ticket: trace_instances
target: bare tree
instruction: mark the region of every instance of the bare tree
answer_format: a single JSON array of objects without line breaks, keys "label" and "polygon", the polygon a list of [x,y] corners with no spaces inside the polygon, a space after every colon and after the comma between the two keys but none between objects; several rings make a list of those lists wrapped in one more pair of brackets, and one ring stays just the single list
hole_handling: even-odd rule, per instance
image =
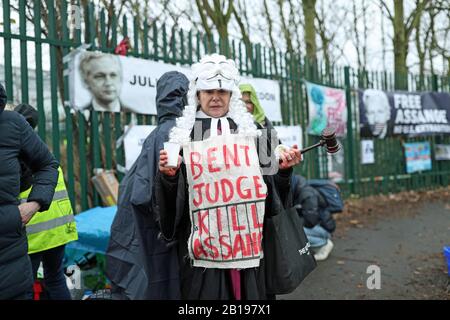
[{"label": "bare tree", "polygon": [[395,83],[396,89],[407,89],[407,76],[408,70],[407,63],[407,59],[410,37],[415,27],[419,20],[419,18],[430,2],[429,0],[419,0],[416,2],[416,6],[405,20],[404,8],[404,4],[402,0],[394,0],[394,13],[392,14],[390,9],[384,1],[381,1],[381,5],[384,7],[384,11],[387,15],[393,26],[394,34],[393,42],[394,52]]},{"label": "bare tree", "polygon": [[209,17],[213,23],[219,35],[221,45],[220,46],[220,52],[226,55],[229,55],[229,37],[228,26],[233,10],[233,0],[213,0],[213,6],[211,6],[208,0],[196,0],[197,7],[199,12],[202,17],[202,22],[206,30],[207,22],[206,17]]}]

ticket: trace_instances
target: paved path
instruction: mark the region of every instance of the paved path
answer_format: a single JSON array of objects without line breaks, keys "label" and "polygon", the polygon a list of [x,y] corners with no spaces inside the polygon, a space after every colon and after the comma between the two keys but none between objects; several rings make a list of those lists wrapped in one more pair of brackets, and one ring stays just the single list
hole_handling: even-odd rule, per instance
[{"label": "paved path", "polygon": [[[279,295],[277,299],[450,299],[450,278],[446,273],[446,264],[443,257],[442,250],[444,245],[450,246],[450,199],[446,202],[433,202],[421,205],[416,215],[393,218],[382,218],[372,225],[361,228],[351,228],[342,237],[333,239],[335,247],[327,261],[318,262],[318,266],[293,293],[286,295]],[[367,279],[370,275],[366,272],[369,265],[376,265],[380,267],[381,275],[381,289],[369,290],[366,285]]]}]

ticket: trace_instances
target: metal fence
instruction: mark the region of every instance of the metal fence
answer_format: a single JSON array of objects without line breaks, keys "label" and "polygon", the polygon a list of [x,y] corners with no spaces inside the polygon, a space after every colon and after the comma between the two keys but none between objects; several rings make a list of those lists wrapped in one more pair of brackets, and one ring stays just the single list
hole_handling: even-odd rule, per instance
[{"label": "metal fence", "polygon": [[[403,143],[417,140],[430,142],[432,146],[437,143],[450,143],[450,137],[442,135],[417,138],[394,137],[374,141],[376,163],[371,165],[360,165],[360,144],[357,101],[357,88],[377,88],[387,90],[395,90],[395,79],[403,76],[385,72],[371,72],[338,66],[326,67],[320,64],[311,65],[299,55],[286,53],[274,48],[266,48],[256,44],[246,47],[244,43],[234,40],[226,43],[188,32],[150,23],[137,17],[122,16],[120,21],[114,13],[96,7],[91,3],[84,7],[68,7],[68,1],[31,1],[19,0],[17,8],[12,8],[9,0],[3,0],[3,24],[0,28],[0,35],[4,48],[4,79],[0,79],[6,86],[8,96],[11,101],[30,102],[30,86],[35,90],[34,96],[39,114],[38,133],[46,142],[63,167],[70,197],[78,212],[101,204],[100,198],[93,187],[90,179],[95,168],[115,169],[117,164],[124,165],[124,147],[115,145],[132,119],[131,113],[110,113],[92,112],[88,118],[70,108],[68,78],[63,57],[83,44],[90,44],[90,50],[98,50],[111,53],[122,38],[129,36],[132,47],[128,54],[136,57],[175,64],[190,65],[206,53],[221,52],[234,59],[243,75],[278,80],[281,90],[282,122],[275,125],[302,125],[304,146],[317,142],[318,138],[306,134],[308,111],[304,80],[346,89],[348,116],[347,138],[343,139],[345,180],[340,184],[345,196],[352,194],[363,196],[373,194],[415,189],[432,188],[449,185],[450,161],[433,161],[433,170],[421,173],[405,174],[405,161]],[[305,154],[305,159],[296,171],[308,177],[321,178],[328,177],[329,158],[320,149]],[[409,74],[405,76],[410,91],[450,91],[449,78],[430,75],[424,78]],[[20,97],[14,90],[13,59],[20,61]],[[43,75],[43,61],[48,61],[50,69],[50,87],[44,86]],[[136,115],[138,124],[156,124],[155,116]],[[19,30],[12,30],[11,10],[19,12]],[[30,70],[34,70],[33,85],[29,85]],[[46,92],[50,92],[50,100],[43,98]],[[122,180],[123,174],[118,171],[118,178]]]}]

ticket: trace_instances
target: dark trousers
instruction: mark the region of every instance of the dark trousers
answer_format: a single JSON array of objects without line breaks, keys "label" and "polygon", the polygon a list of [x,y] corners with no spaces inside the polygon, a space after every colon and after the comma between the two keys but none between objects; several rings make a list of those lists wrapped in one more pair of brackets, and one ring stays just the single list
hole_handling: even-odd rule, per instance
[{"label": "dark trousers", "polygon": [[71,300],[71,296],[67,286],[64,274],[63,262],[65,245],[63,245],[58,247],[40,252],[29,255],[31,260],[34,278],[36,281],[37,275],[37,271],[42,260],[43,264],[44,274],[44,282],[45,290],[50,300]]}]

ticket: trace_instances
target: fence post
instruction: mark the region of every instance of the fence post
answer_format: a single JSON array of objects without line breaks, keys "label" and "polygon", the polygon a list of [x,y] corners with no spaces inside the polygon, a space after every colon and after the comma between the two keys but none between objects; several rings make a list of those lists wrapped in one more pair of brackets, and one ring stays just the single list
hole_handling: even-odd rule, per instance
[{"label": "fence post", "polygon": [[350,71],[350,67],[344,67],[345,87],[346,96],[347,112],[347,136],[348,146],[346,152],[348,157],[345,157],[349,163],[349,171],[347,177],[347,182],[350,182],[350,190],[351,194],[355,194],[356,184],[355,170],[354,157],[354,141],[352,116],[353,110],[352,111],[351,94]]}]

